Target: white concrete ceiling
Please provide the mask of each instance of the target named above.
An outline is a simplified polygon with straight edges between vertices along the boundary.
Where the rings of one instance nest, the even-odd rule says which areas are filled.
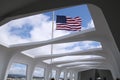
[[[63,43],[70,42],[81,41],[88,40],[100,42],[102,44],[102,48],[88,50],[86,51],[81,51],[73,52],[65,54],[57,55],[52,55],[52,58],[51,55],[43,56],[45,57],[39,58],[41,57],[39,54],[39,57],[35,57],[36,60],[38,60],[42,61],[47,59],[56,58],[62,57],[70,55],[70,56],[77,55],[81,55],[82,57],[83,53],[85,55],[95,55],[102,56],[106,59],[97,59],[99,58],[84,60],[79,60],[79,59],[71,61],[62,62],[62,61],[57,63],[57,62],[52,64],[56,66],[56,65],[65,64],[65,63],[67,64],[71,62],[85,62],[87,63],[82,63],[84,64],[91,67],[92,68],[99,68],[115,70],[115,71],[119,70],[119,64],[117,64],[115,57],[118,52],[119,55],[119,52],[114,40],[112,34],[110,30],[103,14],[100,9],[92,5],[88,5],[89,8],[95,25],[95,29],[92,29],[74,34],[73,35],[69,35],[53,39],[54,40],[50,40],[39,42],[35,42],[22,44],[16,45],[5,45],[1,46],[1,50],[8,52],[21,53],[21,51],[22,51],[38,47],[45,45],[52,44]],[[71,65],[67,65],[66,68],[70,68],[80,70],[81,68],[81,71],[84,70],[89,69],[89,67],[83,68],[79,67],[81,66],[79,64],[78,64]],[[96,64],[92,64],[96,61],[96,62],[100,62],[100,65]],[[88,63],[87,62],[94,62],[90,64]],[[4,13],[0,13],[2,14],[6,13],[5,11]],[[7,47],[2,47],[5,46]]]

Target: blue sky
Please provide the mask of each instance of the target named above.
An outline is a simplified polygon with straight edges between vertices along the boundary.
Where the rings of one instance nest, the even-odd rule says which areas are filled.
[[[38,77],[44,77],[44,68],[36,67],[33,73],[33,76]]]
[[[69,16],[73,18],[77,16],[79,16],[82,20],[82,25],[83,27],[87,27],[87,23],[89,23],[89,22],[92,18],[88,9],[87,5],[83,5],[79,6],[75,6],[62,9],[58,10],[56,10],[54,11],[55,19],[56,21],[56,15],[60,15]],[[50,20],[52,20],[52,12],[47,12],[49,13],[45,13],[45,15],[49,15],[50,16]]]
[[[52,11],[50,12],[44,13],[31,16],[15,20],[13,20],[4,25],[0,27],[0,42],[6,43],[6,44],[10,45],[23,43],[39,41],[42,41],[51,39],[52,19]],[[82,21],[82,30],[88,29],[90,28],[94,28],[94,24],[88,9],[87,6],[88,5],[82,5],[80,6],[76,6],[62,9],[58,10],[55,11],[55,16],[57,15],[61,15],[73,17],[73,18],[77,16],[81,17]],[[64,44],[64,46],[67,45],[67,47],[63,48],[65,49],[60,51],[66,51],[73,50],[70,48],[73,48],[78,47],[75,49],[83,49],[83,50],[87,48],[89,49],[92,45],[93,48],[101,46],[100,45],[100,43],[96,42],[89,41],[83,42],[85,41],[75,44],[73,43],[72,45]],[[55,23],[54,26],[54,37],[58,37],[70,34],[72,33],[70,31],[58,30],[55,29],[56,25]],[[42,49],[37,50],[33,50],[32,53],[34,52],[34,55],[38,55],[39,54],[35,52],[37,51],[37,52],[42,51],[49,51],[50,49],[50,47],[46,47],[45,50],[40,50]],[[56,49],[60,49],[61,47],[62,46],[57,46],[55,51],[59,51]],[[49,52],[45,52],[43,53],[47,53]],[[30,50],[29,52],[31,52]]]
[[[16,28],[14,25],[10,30],[11,35],[14,35],[19,36],[24,39],[30,38],[31,36],[30,32],[33,28],[33,26],[27,23],[27,24],[22,25],[22,27]]]
[[[9,74],[15,74],[26,75],[27,69],[27,65],[18,63],[13,63],[10,68]]]
[[[73,18],[77,16],[81,17],[82,21],[82,25],[83,27],[87,27],[87,24],[85,23],[87,23],[92,19],[88,9],[87,5],[83,5],[79,6],[75,6],[71,8],[67,8],[55,11],[55,14],[58,15],[63,15],[73,17]]]

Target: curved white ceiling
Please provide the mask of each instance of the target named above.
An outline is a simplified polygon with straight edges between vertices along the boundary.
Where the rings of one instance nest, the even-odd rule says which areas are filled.
[[[111,33],[106,22],[105,18],[100,10],[94,6],[88,5],[95,25],[95,28],[92,28],[88,29],[78,32],[67,35],[62,36],[51,39],[46,40],[40,41],[39,40],[35,42],[16,44],[12,44],[12,45],[5,43],[1,41],[1,44],[6,44],[3,46],[7,46],[8,47],[4,49],[7,51],[8,50],[15,53],[22,53],[29,56],[33,58],[37,61],[43,61],[48,60],[49,63],[50,61],[51,57],[53,61],[53,65],[58,66],[62,65],[67,68],[80,69],[81,69],[80,64],[83,66],[83,65],[90,66],[96,68],[107,68],[113,70],[114,70],[113,68],[115,67],[116,72],[118,68],[115,60],[113,55],[118,52],[113,38]],[[86,45],[87,43],[87,46],[83,48],[80,48],[81,46],[85,46],[83,45],[79,45],[78,47],[79,42],[81,42]],[[53,52],[52,57],[51,54],[51,49],[50,47],[52,43],[54,49]],[[93,40],[97,44],[97,48],[92,45],[91,44]],[[99,63],[102,65],[92,64],[95,61]],[[77,63],[72,66],[71,66],[73,64],[72,62],[79,62],[77,65]],[[86,58],[86,57],[83,56],[86,55],[88,59],[84,59],[82,58]],[[88,67],[84,67],[85,69],[89,69]],[[71,43],[69,45],[69,42],[73,42]],[[73,46],[76,44],[77,44],[77,46]],[[49,21],[48,24],[51,24]],[[89,63],[90,61],[91,63],[90,65]],[[0,28],[4,28],[2,27],[0,27]],[[47,35],[43,36],[46,37],[46,36]],[[71,63],[71,65],[70,65],[70,61]],[[4,31],[3,29],[2,31]],[[85,42],[86,41],[88,42]],[[36,48],[38,49],[35,49]],[[31,49],[33,50],[30,50]],[[94,56],[95,55],[97,56]],[[83,62],[85,63],[82,63]],[[77,67],[79,68],[76,68]]]

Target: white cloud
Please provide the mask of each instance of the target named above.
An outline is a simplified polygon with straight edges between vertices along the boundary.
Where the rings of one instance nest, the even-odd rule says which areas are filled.
[[[93,28],[95,28],[95,26],[93,20],[91,19],[87,24],[87,26],[86,27],[82,27],[82,30]]]
[[[28,42],[41,41],[51,39],[52,25],[52,21],[49,20],[50,18],[51,17],[43,14],[38,14],[40,15],[36,15],[23,18],[15,20],[13,20],[4,25],[0,27],[0,35],[1,39],[0,37],[0,42],[5,43],[9,45],[13,44],[24,43]],[[25,24],[29,24],[33,26],[33,28],[30,32],[31,38],[27,39],[29,38],[23,39],[19,36],[13,35],[12,36],[10,32],[9,32],[12,27],[14,27],[18,28],[23,27],[21,26]],[[62,36],[70,33],[69,31],[55,30],[56,26],[54,23],[54,37]]]
[[[100,48],[102,46],[100,45],[96,45],[98,46],[94,45],[91,44],[96,42],[88,41],[85,41],[81,42],[80,43],[78,42],[66,44],[67,43],[59,44],[54,45],[53,53],[55,54],[64,53],[78,51],[86,49],[96,48]],[[50,21],[46,20],[50,18],[48,18],[44,20],[43,25],[46,25],[44,26],[39,27],[41,28],[37,27],[36,27],[31,31],[32,39],[38,40],[40,41],[45,40],[49,38],[50,40],[51,36],[51,33],[52,21]],[[37,56],[49,55],[51,54],[50,51],[51,47],[52,46],[48,45],[46,46],[45,46],[38,48],[33,49],[25,51],[23,52],[26,53],[27,53],[34,57]],[[54,37],[57,37],[69,34],[71,33],[69,31],[59,30],[55,30],[56,26],[54,23]],[[85,28],[84,29],[92,28],[94,27],[93,20],[92,20],[87,24],[89,25]],[[76,46],[71,49],[64,49],[71,46],[75,46],[73,45],[77,44],[79,43],[80,45]],[[40,34],[37,33],[45,34],[43,35],[45,36],[41,35],[43,37],[40,37]],[[81,44],[83,46],[80,46]],[[45,27],[48,26],[50,27]],[[49,22],[46,22],[47,21]],[[46,23],[48,24],[45,24]]]
[[[63,53],[67,53],[72,52],[85,50],[90,49],[97,48],[101,48],[101,44],[99,42],[91,41],[79,41],[77,42],[65,43],[59,44],[55,44],[54,47],[54,54],[58,54],[61,53],[59,54]],[[96,44],[96,45],[95,46],[95,44]],[[67,49],[66,50],[66,48],[67,48]]]
[[[5,43],[9,45],[14,44],[30,42],[38,41],[42,41],[46,40],[51,39],[52,25],[52,21],[50,20],[50,16],[48,16],[43,14],[39,14],[37,15],[31,16],[15,20],[11,21],[8,23],[0,27],[0,42],[1,42]],[[91,44],[95,42],[87,41],[83,42],[85,41],[78,43],[80,42],[65,44],[67,43],[63,44],[59,44],[55,45],[54,49],[54,53],[56,54],[61,53],[71,52],[81,50],[93,48],[99,47],[98,48],[102,45],[93,45]],[[30,32],[31,37],[29,38],[24,39],[20,37],[15,35],[11,35],[9,31],[13,26],[19,28],[17,27],[22,27],[22,25],[27,24],[27,23],[33,26],[33,28]],[[46,46],[39,48],[30,50],[26,52],[29,53],[31,55],[37,56],[43,53],[46,54],[50,54],[50,51],[51,47],[50,46]],[[55,21],[54,23],[54,37],[57,37],[65,35],[70,34],[70,31],[59,30],[55,30],[56,28]],[[93,20],[90,20],[87,25],[88,25],[87,27],[83,27],[83,29],[82,30],[90,28],[93,28],[94,26]],[[72,49],[64,49],[71,46],[73,46]],[[75,44],[80,44],[78,45],[74,47],[74,45],[77,45]]]
[[[13,65],[12,63],[10,70],[9,69],[9,74],[17,74],[26,75],[27,66],[25,65],[14,63]]]
[[[78,62],[72,62],[64,64],[56,65],[59,67],[67,66],[76,65],[89,64],[100,64],[102,62],[98,62],[86,61],[82,61]]]
[[[68,53],[72,52],[85,50],[90,49],[97,48],[101,48],[101,44],[99,42],[91,41],[83,41],[79,42],[72,42],[68,43],[56,44],[53,45],[53,54],[57,54]],[[44,46],[32,49],[24,51],[21,53],[28,54],[34,58],[34,57],[38,57],[42,56],[40,57],[47,55],[49,55],[50,57],[51,53],[51,45],[48,45]]]
[[[42,68],[36,67],[34,71],[33,76],[42,77],[44,77],[44,68]]]
[[[50,55],[51,47],[51,45],[47,45],[47,46],[40,47],[28,50],[22,51],[22,53],[27,54],[34,58],[34,57],[39,56]]]
[[[96,59],[106,59],[104,57],[97,55],[82,55],[78,56],[79,55],[75,56],[65,56],[57,58],[52,59],[54,64],[54,62],[67,61],[72,61],[79,60],[83,60]],[[46,60],[44,60],[44,62],[49,63],[50,61],[50,59]]]
[[[37,14],[39,15],[35,15],[19,19],[13,20],[4,25],[0,27],[0,35],[1,39],[0,37],[0,42],[5,43],[9,45],[13,44],[24,43],[28,42],[41,41],[51,39],[52,25],[52,21],[49,20],[50,18],[51,17],[43,14]],[[23,39],[19,36],[13,35],[12,36],[10,32],[9,32],[12,27],[16,27],[16,28],[20,27],[18,28],[23,27],[21,26],[25,24],[29,24],[33,26],[33,28],[30,32],[31,38],[27,39],[29,38]],[[56,29],[56,25],[54,21],[54,38],[55,37],[59,37],[65,35],[70,34],[70,31],[59,30],[55,30]],[[88,26],[87,27],[83,27],[83,29],[81,30],[87,29],[93,27],[94,27],[93,20],[91,20],[88,24]]]

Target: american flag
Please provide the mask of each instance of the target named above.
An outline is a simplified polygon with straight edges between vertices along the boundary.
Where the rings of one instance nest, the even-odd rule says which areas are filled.
[[[82,26],[81,25],[82,21],[80,17],[79,16],[74,18],[72,18],[70,17],[57,15],[56,19],[57,17],[56,22],[56,30],[62,30],[75,31],[80,31]]]

